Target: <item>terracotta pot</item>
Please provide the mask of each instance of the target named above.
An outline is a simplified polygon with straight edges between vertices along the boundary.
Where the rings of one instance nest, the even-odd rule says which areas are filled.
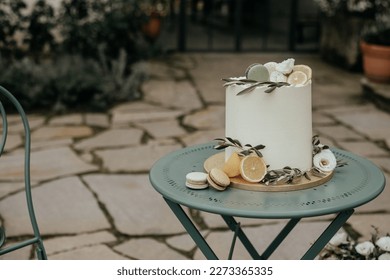
[[[365,75],[368,79],[374,82],[385,83],[390,83],[390,46],[386,46],[376,45],[369,44],[363,41],[360,42],[363,58],[363,67]]]
[[[142,27],[142,31],[146,39],[153,41],[156,40],[160,33],[161,29],[161,19],[160,15],[156,14],[153,13],[150,17],[147,23],[145,23]]]

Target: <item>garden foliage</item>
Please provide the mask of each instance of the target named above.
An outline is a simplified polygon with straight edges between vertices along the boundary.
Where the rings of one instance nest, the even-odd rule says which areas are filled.
[[[138,86],[143,77],[141,63],[136,63],[148,57],[153,46],[147,43],[142,34],[142,26],[148,18],[146,13],[140,7],[141,0],[62,0],[60,7],[56,9],[45,0],[37,0],[32,7],[28,7],[25,0],[0,0],[0,84],[15,94],[24,106],[33,110],[48,109],[57,112],[79,109],[104,110],[118,101],[135,99],[139,97]]]

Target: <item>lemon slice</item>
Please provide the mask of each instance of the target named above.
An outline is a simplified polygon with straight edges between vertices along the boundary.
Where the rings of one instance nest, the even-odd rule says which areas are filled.
[[[297,71],[301,71],[307,75],[307,79],[310,80],[312,77],[312,70],[309,66],[305,65],[295,65],[293,68],[293,72]]]
[[[249,182],[254,183],[260,182],[263,179],[267,172],[267,168],[262,158],[261,158],[257,156],[252,155],[244,157],[241,161],[240,168],[240,173],[243,179]]]
[[[304,72],[300,71],[293,71],[288,77],[287,81],[289,84],[296,85],[304,85],[308,80],[307,76]]]
[[[260,82],[264,82],[269,81],[269,74],[268,70],[265,66],[261,64],[256,63],[251,65],[247,68],[245,75],[246,73],[246,78],[250,80],[254,80]]]
[[[238,154],[234,152],[225,163],[222,170],[231,178],[240,175],[240,166],[241,160]]]

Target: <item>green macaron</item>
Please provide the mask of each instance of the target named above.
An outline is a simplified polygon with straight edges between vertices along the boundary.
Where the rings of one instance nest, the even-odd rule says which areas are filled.
[[[269,81],[270,75],[267,68],[264,65],[257,63],[250,65],[246,70],[245,74],[247,79],[256,81],[261,82],[265,82]]]

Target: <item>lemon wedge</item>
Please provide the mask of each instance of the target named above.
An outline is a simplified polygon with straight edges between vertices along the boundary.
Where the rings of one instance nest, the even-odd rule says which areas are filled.
[[[231,178],[231,177],[235,177],[239,175],[240,175],[240,166],[241,160],[239,156],[236,152],[234,152],[225,163],[222,170]]]

